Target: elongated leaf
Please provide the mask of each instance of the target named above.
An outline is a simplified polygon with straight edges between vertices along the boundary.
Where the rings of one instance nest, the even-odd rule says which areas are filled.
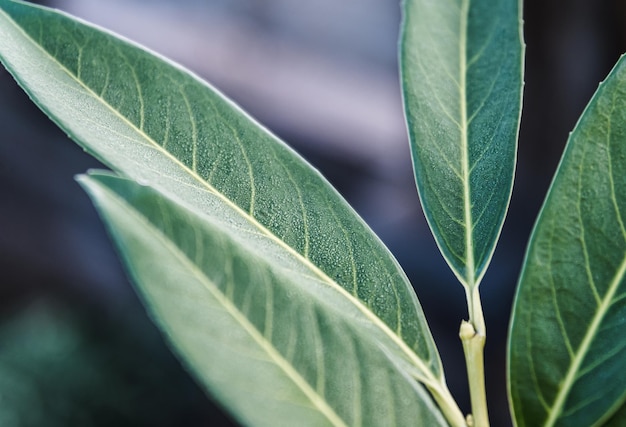
[[[134,278],[154,316],[195,372],[246,425],[298,426],[399,425],[447,425],[421,385],[403,376],[387,358],[379,343],[354,326],[354,320],[362,316],[354,306],[333,295],[333,291],[310,272],[310,268],[299,257],[282,253],[282,248],[260,235],[249,238],[252,230],[223,224],[220,219],[200,217],[161,196],[149,187],[143,187],[133,182],[105,175],[80,178],[102,213]]]
[[[295,257],[310,269],[307,274],[327,287],[335,305],[350,305],[360,314],[353,323],[375,338],[393,361],[427,384],[440,403],[449,400],[439,358],[416,297],[404,274],[388,251],[329,184],[296,154],[207,84],[183,69],[137,46],[60,13],[14,1],[0,0],[0,59],[36,103],[79,144],[120,174],[149,185],[207,220],[214,220],[223,225],[243,229],[250,240],[260,239],[281,249],[276,255],[283,258]]]
[[[404,98],[416,180],[424,212],[441,252],[461,282],[470,288],[478,285],[490,260],[501,229],[510,198],[514,170],[521,101],[523,50],[521,38],[520,2],[513,0],[472,1],[468,0],[441,1],[405,0],[401,50],[401,69]]]
[[[509,356],[510,394],[518,426],[592,426],[611,415],[626,400],[626,278],[626,74],[626,59],[622,58],[594,96],[572,134],[533,233],[519,284],[511,326]]]

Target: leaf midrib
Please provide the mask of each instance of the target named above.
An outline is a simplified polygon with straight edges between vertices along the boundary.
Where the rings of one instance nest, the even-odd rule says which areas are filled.
[[[580,344],[570,365],[569,369],[552,407],[554,409],[549,413],[549,417],[546,422],[546,426],[552,426],[558,419],[561,414],[567,398],[572,388],[585,357],[588,353],[592,342],[605,316],[622,281],[626,275],[626,252],[623,256],[622,262],[616,272],[609,286],[604,298],[600,299],[597,290],[597,286],[593,283],[593,279],[589,270],[589,263],[584,235],[584,226],[581,219],[583,253],[585,254],[585,265],[588,272],[588,279],[598,305],[598,309],[590,324],[584,337]],[[617,198],[615,194],[615,185],[613,181],[612,162],[608,152],[609,159],[608,164],[611,195],[611,199],[614,205],[617,219],[621,227],[622,234],[624,234],[623,222],[617,204]],[[582,160],[579,166],[578,199],[578,208],[580,211],[581,190],[583,176],[582,172],[583,162]],[[609,119],[607,125],[610,128],[611,121]],[[584,161],[586,151],[583,151],[583,159]],[[610,147],[610,138],[607,143]],[[568,339],[565,336],[567,344]]]
[[[235,305],[228,298],[203,271],[199,269],[179,247],[160,230],[151,223],[145,216],[141,214],[118,195],[104,186],[100,185],[101,191],[107,192],[111,200],[117,203],[120,208],[137,221],[166,247],[173,257],[177,258],[198,280],[204,287],[226,310],[232,317],[270,358],[293,382],[334,426],[341,427],[349,427],[326,401],[276,349],[274,345],[266,339]]]
[[[475,264],[473,246],[473,228],[471,206],[470,170],[469,153],[468,124],[466,80],[467,78],[467,63],[468,23],[469,8],[470,0],[462,0],[460,19],[459,56],[460,71],[459,80],[460,91],[461,127],[461,164],[463,183],[465,238],[466,252],[465,256],[466,272],[464,280],[464,284],[472,291],[476,285],[475,278]]]
[[[433,391],[442,392],[446,389],[442,376],[437,377],[404,341],[389,328],[379,317],[374,314],[357,299],[329,277],[326,273],[301,254],[281,240],[253,217],[204,180],[197,174],[155,141],[96,93],[46,50],[4,11],[0,9],[3,15],[38,49],[63,71],[82,87],[95,99],[110,110],[110,111],[164,155],[204,186],[211,193],[215,195],[229,207],[246,219],[264,235],[299,260],[326,283],[346,298],[393,341],[420,371],[424,376],[416,378]],[[140,47],[129,41],[125,42],[129,44],[151,53],[178,69],[186,71],[193,78],[213,91],[217,91],[192,73],[180,66],[144,47]],[[254,120],[228,99],[227,101],[230,105],[256,124]],[[65,15],[61,10],[56,12]]]
[[[547,427],[554,426],[562,412],[566,400],[572,388],[584,359],[588,352],[604,317],[611,306],[613,298],[626,274],[626,255],[624,255],[622,262],[609,286],[608,291],[602,300],[598,310],[593,318],[569,368],[549,414],[549,417],[543,426]]]

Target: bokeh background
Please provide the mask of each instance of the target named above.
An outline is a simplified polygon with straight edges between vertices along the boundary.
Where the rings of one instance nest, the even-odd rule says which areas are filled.
[[[389,246],[413,282],[441,352],[451,390],[466,412],[469,408],[462,351],[457,335],[460,320],[467,317],[463,291],[441,257],[424,220],[414,185],[401,103],[396,56],[400,9],[398,1],[382,0],[107,0],[50,0],[44,2],[116,31],[176,60],[213,83],[318,167]],[[34,107],[5,70],[0,68],[0,426],[223,426],[236,425],[188,376],[149,321],[125,275],[93,207],[72,176],[100,165],[70,141]],[[481,286],[488,330],[486,356],[488,391],[493,426],[509,426],[505,380],[505,341],[513,295],[529,234],[570,131],[596,88],[626,48],[626,3],[618,0],[588,1],[526,0],[525,4],[526,80],[517,173],[510,210],[494,258]]]

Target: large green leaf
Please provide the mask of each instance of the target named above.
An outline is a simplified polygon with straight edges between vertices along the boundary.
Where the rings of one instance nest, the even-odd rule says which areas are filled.
[[[333,299],[328,303],[353,308],[353,326],[364,330],[384,348],[389,359],[426,384],[452,420],[462,422],[458,408],[451,402],[436,349],[416,297],[406,277],[386,248],[330,185],[295,153],[207,84],[180,67],[133,44],[60,13],[19,2],[0,0],[0,59],[36,103],[81,146],[123,176],[151,186],[169,198],[209,221],[216,221],[224,227],[240,228],[250,241],[264,240],[279,258],[295,258],[308,269],[307,275],[325,287]]]
[[[510,394],[517,424],[521,426],[593,426],[610,415],[626,398],[626,239],[626,59],[622,58],[594,96],[572,134],[533,233],[520,280],[511,326],[509,357]]]
[[[392,364],[378,342],[359,325],[362,315],[356,307],[315,276],[300,257],[285,253],[280,246],[245,224],[224,224],[221,218],[201,217],[162,196],[151,188],[108,175],[93,175],[81,178],[108,225],[133,277],[154,317],[196,374],[245,425],[282,426],[414,425],[447,425],[423,388]]]
[[[461,282],[471,290],[478,285],[492,256],[510,199],[516,156],[516,145],[521,103],[523,48],[521,37],[521,2],[516,0],[471,1],[467,0],[442,1],[420,0],[405,0],[401,48],[401,69],[404,98],[416,180],[424,212],[441,252]]]

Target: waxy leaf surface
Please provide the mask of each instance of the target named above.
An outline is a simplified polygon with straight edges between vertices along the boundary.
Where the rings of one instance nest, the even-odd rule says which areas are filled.
[[[125,40],[62,13],[20,2],[0,0],[0,59],[37,105],[86,150],[122,176],[152,187],[162,195],[208,221],[216,221],[224,227],[241,228],[249,240],[265,242],[256,248],[262,251],[272,246],[277,257],[297,259],[308,268],[308,276],[327,288],[332,297],[328,304],[354,307],[353,327],[364,331],[384,349],[389,360],[425,383],[439,401],[449,399],[437,352],[416,297],[407,279],[395,260],[372,232],[328,183],[295,153],[206,83],[182,68]],[[255,286],[244,279],[240,286]],[[154,259],[152,263],[157,266],[162,260]]]
[[[151,188],[113,175],[93,174],[80,178],[105,220],[134,279],[154,317],[196,375],[246,425],[273,426],[327,426],[428,425],[443,426],[447,425],[424,388],[391,363],[379,342],[357,323],[363,314],[312,273],[306,262],[294,254],[285,253],[282,247],[260,234],[244,221],[238,224],[226,223],[219,217],[202,217],[164,197]]]
[[[599,425],[624,403],[626,396],[626,190],[626,60],[622,58],[596,93],[573,131],[532,236],[520,281],[513,314],[509,346],[509,371],[511,400],[518,426],[576,426],[585,427]]]
[[[515,162],[521,100],[523,50],[521,35],[520,4],[513,0],[472,1],[468,0],[441,1],[419,0],[405,0],[401,48],[401,72],[404,98],[416,180],[424,212],[441,252],[461,282],[471,289],[478,285],[490,260],[501,229],[510,198]]]

